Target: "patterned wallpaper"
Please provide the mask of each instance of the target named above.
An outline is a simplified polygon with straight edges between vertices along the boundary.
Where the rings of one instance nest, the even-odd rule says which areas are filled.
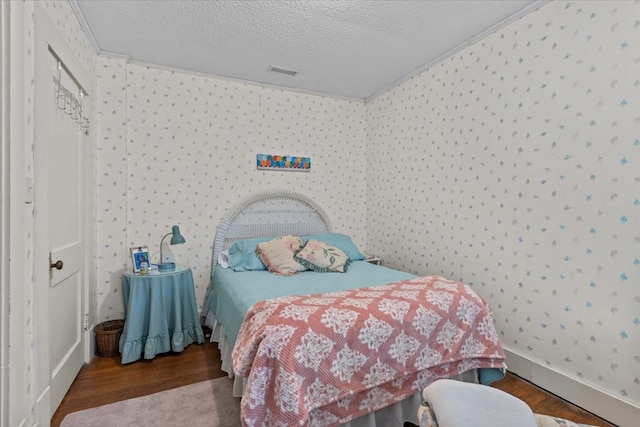
[[[228,209],[241,199],[256,191],[279,188],[294,190],[314,198],[329,212],[334,229],[350,234],[361,246],[365,245],[366,203],[365,106],[363,102],[296,93],[290,91],[131,64],[119,59],[98,57],[98,253],[98,321],[124,316],[120,291],[120,274],[123,268],[129,268],[129,246],[148,245],[154,262],[158,262],[160,241],[174,223],[179,225],[187,243],[169,247],[177,263],[190,264],[194,274],[197,300],[202,303],[209,280],[212,246],[217,225]],[[256,170],[256,156],[260,153],[308,156],[312,158],[312,172],[266,171]]]
[[[471,284],[492,305],[503,344],[545,365],[631,402],[640,403],[640,120],[640,2],[552,2],[533,13],[447,59],[367,104],[368,160],[368,240],[371,251],[381,255],[390,266],[420,274],[441,274]]]
[[[96,132],[97,218],[96,253],[97,285],[95,290],[97,307],[96,324],[106,320],[123,318],[123,303],[120,289],[121,271],[127,263],[128,254],[126,197],[127,193],[127,157],[126,134],[127,119],[126,62],[108,59],[100,56],[97,59],[97,80],[98,100],[96,118]]]

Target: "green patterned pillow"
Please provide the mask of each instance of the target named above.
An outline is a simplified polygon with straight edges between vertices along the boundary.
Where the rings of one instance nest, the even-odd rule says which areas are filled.
[[[347,271],[347,268],[351,261],[347,255],[342,250],[319,240],[309,239],[303,248],[295,253],[294,258],[297,262],[316,272],[336,272],[343,273]]]

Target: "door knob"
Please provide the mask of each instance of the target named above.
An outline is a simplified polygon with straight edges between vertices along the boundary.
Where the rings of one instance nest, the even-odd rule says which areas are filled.
[[[61,270],[63,267],[63,261],[61,260],[59,260],[54,263],[50,263],[50,269],[56,268],[54,269]]]

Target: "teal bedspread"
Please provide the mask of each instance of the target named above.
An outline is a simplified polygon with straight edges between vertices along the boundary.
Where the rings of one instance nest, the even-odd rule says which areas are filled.
[[[371,264],[365,261],[354,261],[349,266],[347,273],[319,273],[311,271],[305,271],[292,276],[282,276],[263,271],[250,271],[236,272],[216,266],[213,276],[212,291],[209,301],[209,309],[215,314],[217,321],[223,325],[230,345],[234,347],[238,333],[246,312],[256,303],[260,301],[280,296],[316,294],[384,284],[417,277],[415,275]]]

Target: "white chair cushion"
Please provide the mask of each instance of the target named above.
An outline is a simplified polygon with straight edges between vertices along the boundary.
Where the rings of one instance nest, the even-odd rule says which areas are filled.
[[[445,379],[435,381],[423,390],[423,396],[435,415],[439,427],[490,427],[503,426],[538,427],[537,422],[531,409],[525,402],[501,390],[484,385]]]

